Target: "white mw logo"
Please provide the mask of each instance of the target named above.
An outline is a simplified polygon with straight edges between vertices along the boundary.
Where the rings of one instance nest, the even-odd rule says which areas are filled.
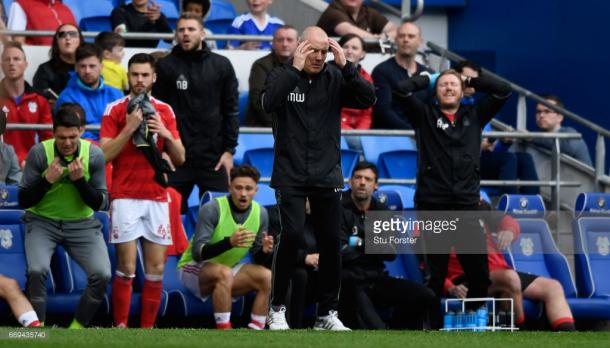
[[[11,248],[13,244],[12,241],[13,236],[11,230],[7,229],[3,229],[1,230],[0,231],[0,244],[3,248],[7,249]]]
[[[291,102],[296,102],[301,103],[305,102],[305,95],[304,93],[292,92],[288,95],[288,101]]]

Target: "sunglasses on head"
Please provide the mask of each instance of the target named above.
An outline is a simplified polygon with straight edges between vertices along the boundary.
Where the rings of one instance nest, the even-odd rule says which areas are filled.
[[[67,37],[72,38],[76,38],[80,35],[78,35],[78,31],[61,31],[57,33],[57,37],[60,39],[66,38]]]

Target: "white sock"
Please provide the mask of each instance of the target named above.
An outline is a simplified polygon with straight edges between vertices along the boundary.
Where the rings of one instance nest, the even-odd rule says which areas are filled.
[[[266,321],[266,316],[264,315],[257,315],[253,313],[251,313],[251,320],[259,323],[263,323],[263,325]]]
[[[218,313],[215,312],[214,314],[215,322],[218,324],[230,322],[230,317],[231,313],[230,312],[226,312]]]
[[[35,311],[32,311],[34,310],[23,313],[18,319],[19,323],[24,327],[28,327],[32,322],[40,320],[39,319]]]

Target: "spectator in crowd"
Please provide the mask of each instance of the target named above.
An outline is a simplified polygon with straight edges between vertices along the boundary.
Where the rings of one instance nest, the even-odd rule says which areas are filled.
[[[94,217],[94,212],[107,207],[107,196],[104,166],[104,154],[97,146],[79,138],[83,131],[79,117],[68,109],[64,109],[55,115],[53,126],[53,138],[36,145],[29,152],[18,194],[20,206],[26,210],[24,217],[26,233],[25,238],[25,249],[28,271],[27,294],[40,320],[44,323],[46,312],[46,279],[50,271],[51,258],[57,245],[62,245],[72,258],[83,268],[87,275],[88,284],[80,299],[71,328],[81,328],[88,325],[104,298],[107,284],[111,276],[111,268],[106,245],[101,231],[102,226],[99,220]]]
[[[227,31],[227,34],[254,35],[273,35],[276,30],[285,24],[281,19],[269,15],[267,11],[273,0],[246,0],[249,12],[238,16],[234,20],[231,26]],[[229,48],[248,50],[261,49],[272,49],[271,43],[266,41],[229,41]]]
[[[19,31],[34,30],[53,31],[66,24],[77,26],[77,23],[71,10],[59,0],[17,0],[12,2],[9,12],[7,25],[9,30]],[[12,40],[30,45],[51,45],[53,40],[51,37],[31,37],[15,36]]]
[[[102,76],[107,85],[126,92],[129,88],[127,76],[127,70],[123,67],[122,62],[124,55],[125,40],[121,35],[114,32],[100,32],[95,39],[95,44],[102,49],[103,55],[102,66]]]
[[[305,209],[305,224],[303,230],[303,237],[298,247],[296,266],[290,280],[290,290],[287,296],[287,301],[288,305],[286,309],[288,323],[292,329],[305,329],[307,324],[304,320],[304,312],[306,304],[317,302],[316,292],[318,275],[319,255],[317,244],[318,237],[314,229],[309,202],[310,201],[306,200]],[[269,230],[268,234],[277,240],[281,232],[281,223],[279,205],[275,205],[267,208],[269,219]],[[272,261],[273,253],[267,254],[257,253],[257,249],[261,249],[256,247],[252,249],[253,254],[262,256],[265,258],[253,260],[270,268],[272,267]]]
[[[542,132],[557,133],[574,133],[578,132],[574,128],[562,126],[563,115],[538,102],[536,106],[536,123],[538,127]],[[562,154],[568,155],[590,166],[593,165],[587,145],[583,139],[560,139],[560,150]],[[541,97],[548,102],[559,107],[564,108],[564,104],[560,98],[554,95],[544,95]],[[553,149],[554,139],[535,139],[533,143],[547,149]]]
[[[52,107],[59,95],[67,85],[70,78],[70,73],[74,71],[75,57],[75,53],[77,49],[84,40],[81,32],[79,28],[71,24],[64,24],[58,28],[53,38],[50,51],[50,60],[40,65],[36,71],[33,80],[33,87],[49,101]]]
[[[483,138],[481,144],[481,164],[480,168],[481,178],[485,180],[518,180],[537,181],[538,177],[533,159],[530,154],[523,152],[516,152],[508,151],[513,142],[508,139],[495,139]],[[458,63],[455,67],[456,71],[467,77],[477,77],[481,74],[481,69],[476,63],[466,60]],[[513,194],[519,192],[523,194],[539,194],[539,188],[534,186],[524,186],[520,188],[512,186],[500,187],[499,194]],[[473,87],[469,87],[464,90],[464,97],[461,103],[470,105],[474,104],[476,100],[476,92]],[[484,129],[484,131],[491,131],[492,129],[489,123]]]
[[[6,126],[6,113],[0,109],[0,184],[13,185],[18,184],[22,175],[17,156],[12,145],[6,144],[2,139]]]
[[[37,93],[24,79],[24,74],[28,64],[25,53],[20,43],[16,42],[6,42],[3,47],[1,67],[5,77],[1,82],[4,94],[0,102],[8,123],[37,124],[52,124],[51,109],[46,99]],[[37,134],[40,141],[52,138],[52,131],[26,131],[16,130],[14,131],[6,131],[4,135],[4,141],[13,146],[18,157],[20,166],[23,167],[29,150],[36,142]]]
[[[258,246],[258,251],[267,254],[272,251],[274,242],[272,237],[267,234],[268,218],[266,210],[252,199],[258,190],[257,184],[261,174],[255,169],[247,164],[231,169],[231,181],[228,195],[215,198],[200,207],[198,215],[196,230],[188,248],[179,262],[179,276],[182,283],[194,295],[204,300],[211,296],[217,329],[232,329],[230,318],[232,301],[232,296],[242,296],[252,291],[256,292],[248,328],[256,330],[264,330],[271,284],[271,271],[262,265],[240,263],[254,245]]]
[[[173,111],[170,106],[149,96],[156,78],[154,58],[148,54],[138,53],[130,59],[128,65],[130,95],[109,105],[102,120],[101,139],[100,143],[107,161],[113,162],[113,178],[111,211],[112,229],[110,240],[116,247],[117,255],[117,268],[113,282],[113,292],[112,296],[114,325],[118,327],[127,327],[133,281],[136,266],[137,242],[139,238],[143,248],[145,278],[142,294],[141,328],[153,328],[161,300],[162,284],[166,249],[172,242],[170,229],[167,184],[158,180],[161,169],[161,152],[166,151],[174,165],[180,165],[185,161],[184,148],[180,140]]]
[[[176,115],[180,136],[186,149],[186,163],[169,176],[169,183],[179,191],[183,200],[183,212],[186,212],[187,200],[194,186],[198,185],[200,196],[206,191],[227,191],[230,171],[233,165],[233,156],[237,142],[239,120],[238,115],[237,79],[230,61],[225,57],[211,52],[204,42],[203,26],[199,17],[191,13],[183,13],[178,20],[176,34],[177,44],[169,55],[157,62],[157,80],[153,89],[153,95],[171,105]]]
[[[296,29],[288,24],[278,28],[273,35],[272,50],[269,54],[255,61],[251,67],[249,79],[249,86],[248,107],[244,122],[245,125],[255,127],[271,127],[271,115],[265,112],[262,108],[260,100],[265,81],[268,75],[275,67],[288,63],[294,53],[298,44],[298,33]]]
[[[326,31],[329,36],[343,36],[347,34],[354,34],[359,36],[364,39],[379,39],[388,38],[393,40],[396,35],[396,26],[384,16],[375,10],[363,4],[365,0],[333,0],[319,18],[317,25]]]
[[[417,160],[420,169],[417,174],[417,184],[414,200],[417,211],[478,211],[480,198],[480,175],[478,170],[480,162],[481,132],[483,128],[501,108],[511,94],[511,87],[506,83],[492,79],[483,73],[477,78],[463,77],[454,70],[446,70],[439,75],[434,86],[436,100],[427,104],[414,95],[416,91],[430,88],[430,78],[428,74],[418,75],[398,83],[395,95],[402,103],[404,109],[410,111],[406,114],[415,131],[418,142]],[[485,297],[490,284],[485,241],[478,219],[463,217],[456,222],[456,231],[445,233],[422,232],[426,247],[427,261],[430,271],[430,279],[428,285],[440,300],[447,271],[450,248],[455,247],[458,258],[465,271],[466,278],[470,286],[469,297]],[[463,91],[468,86],[486,94],[473,105],[461,105]],[[466,304],[467,309],[474,309],[481,304],[474,301]],[[433,326],[440,326],[440,319],[434,310]],[[475,250],[479,253],[467,253],[466,250]]]
[[[32,306],[22,292],[17,281],[11,278],[0,275],[0,299],[4,299],[10,307],[15,317],[22,326],[29,328],[39,327],[42,325],[37,315]]]
[[[203,23],[210,13],[211,5],[209,0],[182,0],[182,12],[191,12],[199,16],[202,20]],[[217,45],[216,41],[211,40],[207,40],[206,42],[209,49],[216,49]],[[207,28],[204,28],[205,36],[213,35],[213,32]]]
[[[556,280],[528,273],[517,272],[508,265],[502,253],[513,241],[518,239],[520,228],[518,223],[511,217],[507,215],[501,217],[493,213],[485,216],[485,224],[491,285],[489,289],[489,296],[514,298],[515,325],[522,326],[526,320],[521,299],[525,298],[535,301],[543,302],[547,318],[553,330],[560,331],[575,331],[574,320],[560,283]],[[464,272],[454,252],[450,256],[447,277],[445,281],[445,290],[448,295],[458,298],[466,298],[468,291],[468,285],[465,281]],[[487,202],[481,202],[481,209],[491,211],[492,207]],[[496,237],[492,238],[491,231],[496,232]]]
[[[3,30],[7,30],[6,23],[7,18],[6,15],[4,6],[1,2],[0,5],[0,30],[5,31]],[[10,37],[6,35],[0,34],[0,41],[3,43],[7,41],[9,41]]]
[[[435,308],[435,295],[431,290],[424,286],[414,282],[389,276],[384,263],[396,259],[396,254],[377,254],[365,253],[364,247],[365,229],[365,216],[368,211],[387,210],[387,206],[372,196],[378,185],[378,171],[374,164],[367,162],[359,162],[354,169],[349,182],[350,190],[343,192],[342,246],[341,250],[343,266],[340,300],[341,319],[352,328],[367,329],[384,329],[388,327],[396,329],[422,329],[424,319],[430,309]],[[386,324],[377,313],[376,308],[393,308],[391,320]],[[349,244],[350,239],[359,242]]]
[[[305,199],[309,199],[313,224],[320,237],[318,247],[320,256],[318,289],[319,303],[314,330],[349,330],[339,320],[337,311],[341,269],[340,251],[340,222],[337,218],[341,213],[340,195],[343,182],[340,161],[340,107],[367,108],[375,103],[374,88],[358,74],[356,65],[346,60],[342,48],[319,27],[309,27],[304,31],[301,42],[295,52],[291,65],[280,66],[274,69],[267,78],[262,98],[263,110],[274,113],[275,158],[271,183],[279,199],[282,229],[273,265],[274,279],[268,323],[271,330],[289,330],[285,316],[285,302],[288,285],[296,263],[298,244],[305,222]],[[328,50],[333,52],[335,65],[325,64]]]
[[[373,84],[372,76],[359,64],[364,58],[366,54],[364,42],[362,38],[355,34],[348,34],[341,37],[339,43],[343,49],[347,60],[357,65],[358,70],[363,79]],[[370,129],[372,122],[372,115],[373,107],[364,109],[341,108],[341,129]]]
[[[99,125],[107,105],[123,97],[123,93],[119,90],[106,84],[101,74],[102,63],[102,51],[97,45],[86,43],[78,47],[75,54],[76,68],[76,74],[71,77],[66,88],[60,95],[53,109],[58,110],[61,105],[67,102],[80,104],[85,109],[87,125]],[[99,137],[97,132],[86,131],[83,135],[84,138],[98,141]]]
[[[377,65],[373,71],[372,76],[376,88],[377,102],[373,109],[373,128],[390,129],[411,129],[412,127],[408,119],[409,110],[402,107],[398,101],[394,100],[392,93],[393,89],[399,81],[402,81],[426,71],[431,72],[428,68],[416,62],[417,51],[422,42],[421,30],[419,26],[413,23],[407,22],[400,25],[397,31],[395,42],[397,49],[396,55]],[[428,96],[427,91],[419,91],[416,95],[427,102]]]
[[[131,3],[115,8],[110,15],[111,25],[114,32],[121,33],[131,32],[152,33],[171,33],[172,30],[166,17],[161,11],[161,7],[152,0],[133,0]],[[159,41],[155,40],[136,39],[134,40],[127,40],[126,47],[145,47],[152,48],[157,47]]]

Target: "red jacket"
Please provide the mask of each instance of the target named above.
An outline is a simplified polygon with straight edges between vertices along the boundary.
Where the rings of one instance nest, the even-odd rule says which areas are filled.
[[[372,122],[372,114],[373,108],[372,107],[365,109],[361,109],[341,108],[341,129],[370,129]],[[373,84],[372,76],[362,68],[359,66],[359,71],[361,76],[367,81]]]
[[[172,245],[167,248],[166,255],[181,255],[187,248],[189,243],[183,226],[180,212],[181,208],[182,197],[178,191],[171,187],[167,187],[167,191],[169,196],[168,198],[170,221],[170,227],[172,239]]]
[[[74,17],[70,9],[59,0],[16,0],[25,12],[27,20],[26,30],[46,30],[55,31],[61,24],[72,24],[78,26]],[[26,37],[26,44],[33,45],[51,45],[53,37]]]
[[[6,113],[8,123],[48,124],[52,124],[52,118],[51,109],[46,99],[34,91],[30,85],[26,82],[24,94],[22,96],[19,104],[16,104],[14,98],[2,98],[0,102],[2,110]],[[20,163],[25,160],[30,149],[36,142],[36,133],[38,133],[39,141],[41,141],[52,138],[52,131],[26,131],[18,130],[10,131],[6,130],[3,136],[5,143],[11,144],[14,148]]]
[[[512,269],[507,263],[502,253],[496,248],[496,244],[488,230],[488,225],[485,225],[486,231],[488,255],[488,260],[489,272],[504,269]],[[454,286],[452,280],[464,274],[464,272],[456,256],[455,252],[451,252],[449,259],[447,276],[445,280],[444,289],[445,293],[449,288]],[[513,240],[515,240],[519,237],[520,229],[518,222],[509,215],[504,216],[499,225],[498,231],[509,230],[513,232]]]

